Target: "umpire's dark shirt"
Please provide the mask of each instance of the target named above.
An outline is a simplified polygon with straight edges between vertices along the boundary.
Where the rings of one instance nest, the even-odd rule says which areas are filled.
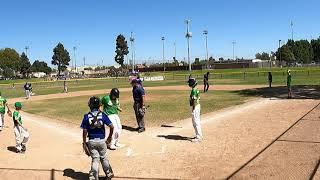
[[[135,85],[137,86],[134,86],[132,91],[133,95],[134,102],[137,103],[141,103],[142,101],[142,96],[146,95],[145,94],[144,89],[139,85]]]
[[[208,76],[207,74],[204,74],[204,81],[207,82],[208,82],[209,77]]]

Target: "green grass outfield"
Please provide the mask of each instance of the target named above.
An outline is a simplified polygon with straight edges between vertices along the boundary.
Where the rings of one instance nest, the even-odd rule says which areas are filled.
[[[267,85],[267,73],[270,69],[266,69],[248,68],[250,69],[216,70],[210,70],[211,73],[210,78],[210,84],[239,85]],[[130,87],[127,76],[116,81],[112,78],[73,80],[68,81],[68,88],[69,92],[88,90],[109,89],[113,87]],[[320,85],[320,68],[292,68],[292,85]],[[166,72],[142,73],[142,76],[147,75],[154,76],[159,75],[163,75],[166,77],[166,81],[150,82],[143,82],[145,87],[155,86],[186,85],[186,80],[189,75],[189,71],[175,71],[173,72]],[[43,95],[63,92],[63,81],[42,81],[42,79],[30,79],[27,81],[32,82],[33,92],[37,95]],[[4,96],[8,98],[25,96],[24,95],[23,87],[25,80],[18,80],[14,81],[0,81],[0,90]],[[273,85],[286,85],[286,68],[272,68],[273,78]],[[193,71],[192,75],[202,82],[202,76],[207,71]],[[15,83],[15,88],[12,88],[12,83]]]
[[[189,91],[164,91],[154,90],[152,91],[148,91],[146,97],[146,104],[151,106],[147,111],[145,119],[147,126],[157,126],[174,122],[186,118],[191,117],[189,103]],[[89,96],[79,96],[81,97],[76,97],[60,99],[56,99],[36,101],[31,101],[23,103],[23,111],[59,120],[74,123],[80,125],[84,113],[89,111],[87,104]],[[205,94],[201,93],[201,114],[218,110],[224,108],[244,103],[249,97],[242,96],[236,93],[228,91],[210,91]],[[121,120],[123,125],[134,127],[136,126],[136,122],[132,106],[133,104],[131,92],[122,92],[120,98],[121,107],[125,110],[120,115]],[[104,95],[99,95],[97,96],[101,97]]]

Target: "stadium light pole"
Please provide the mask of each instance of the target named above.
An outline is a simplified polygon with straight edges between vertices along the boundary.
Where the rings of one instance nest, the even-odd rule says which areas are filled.
[[[204,30],[203,33],[205,36],[205,40],[206,54],[207,68],[208,69],[209,68],[209,64],[208,49],[208,31],[206,30]]]
[[[133,32],[131,32],[131,36],[130,39],[132,51],[131,50],[132,60],[132,72],[134,72],[134,63],[135,65],[134,60],[134,51],[133,53],[134,50],[133,45],[134,47],[134,42],[135,40],[133,36]]]
[[[164,51],[165,47],[164,42],[165,41],[165,37],[161,37],[162,43],[162,56],[163,62],[164,72],[165,70],[165,49]]]
[[[292,20],[290,25],[291,27],[291,36],[292,40],[294,40],[293,33],[293,25],[294,25]]]
[[[281,52],[281,40],[279,40],[279,56],[280,66],[282,69],[282,65]]]
[[[189,32],[189,28],[190,20],[186,19],[185,21],[186,25],[186,33],[185,37],[187,38],[187,42],[188,48],[187,47],[188,55],[189,70],[190,72],[192,71],[190,57],[190,39],[192,36],[192,32]]]
[[[74,59],[75,67],[74,65],[75,69],[75,72],[77,72],[76,58],[76,49],[77,49],[75,45],[73,48],[74,55]]]
[[[236,42],[234,41],[232,42],[233,48],[233,60],[235,60],[235,46]]]
[[[176,43],[174,41],[174,59],[176,59]]]
[[[28,56],[28,54],[29,46],[25,46],[25,51],[27,58]]]

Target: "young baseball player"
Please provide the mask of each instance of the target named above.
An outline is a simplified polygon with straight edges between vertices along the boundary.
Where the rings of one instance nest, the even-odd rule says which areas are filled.
[[[101,162],[102,166],[107,178],[112,178],[114,175],[111,167],[107,158],[107,144],[109,144],[112,138],[113,131],[114,127],[113,127],[112,123],[106,114],[101,111],[100,110],[101,103],[99,98],[94,96],[89,99],[88,105],[90,109],[89,113],[85,114],[83,120],[81,124],[81,128],[83,129],[83,134],[82,138],[83,140],[83,148],[86,154],[92,158],[91,169],[89,173],[89,179],[99,180],[99,162]],[[105,130],[105,124],[110,128],[109,134],[107,140],[105,140],[106,133]],[[87,142],[87,136],[89,140]]]
[[[20,114],[20,110],[22,109],[22,105],[21,102],[17,102],[13,105],[15,106],[15,110],[13,113],[14,131],[16,143],[16,152],[18,153],[25,152],[26,150],[26,142],[24,139],[24,135],[27,130],[24,128],[22,118]]]
[[[197,87],[197,83],[198,83],[195,78],[189,78],[188,83],[189,87],[191,87],[192,88],[190,96],[190,103],[192,114],[192,120],[193,126],[195,130],[196,136],[193,140],[195,142],[199,142],[201,141],[203,137],[202,134],[200,116],[200,112],[201,108],[200,103],[200,92]]]
[[[118,89],[117,88],[113,88],[110,92],[110,94],[103,97],[101,101],[102,102],[103,110],[104,113],[107,114],[112,123],[114,127],[114,130],[110,144],[108,144],[108,148],[112,150],[114,150],[123,146],[119,142],[119,138],[122,131],[122,127],[120,119],[118,113],[119,115],[119,111],[122,112],[122,109],[120,108],[119,97],[120,93]]]
[[[292,82],[291,76],[291,72],[289,69],[287,72],[287,83],[288,95],[288,99],[291,99],[292,97],[291,81]]]
[[[4,121],[6,109],[6,106],[8,110],[7,111],[8,114],[11,115],[11,112],[9,106],[8,106],[6,98],[5,98],[1,96],[1,91],[0,94],[0,114],[1,118],[0,123],[0,131],[2,131],[2,129],[4,126]]]

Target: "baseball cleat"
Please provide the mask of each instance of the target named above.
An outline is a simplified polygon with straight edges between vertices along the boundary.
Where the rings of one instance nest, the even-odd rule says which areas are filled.
[[[26,146],[21,144],[22,148],[21,151],[24,152],[26,151]]]
[[[145,131],[145,128],[139,128],[138,131],[138,133],[141,133]]]
[[[116,150],[118,148],[114,145],[110,145],[109,147],[108,145],[108,149],[112,150]]]
[[[116,143],[115,146],[118,148],[122,148],[126,146],[125,144]]]

